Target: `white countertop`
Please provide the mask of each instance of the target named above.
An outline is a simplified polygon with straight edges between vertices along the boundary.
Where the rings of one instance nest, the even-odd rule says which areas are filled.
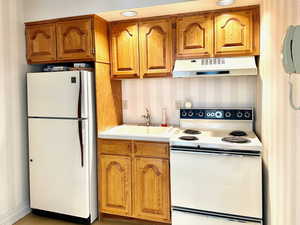
[[[98,138],[113,139],[134,140],[152,141],[159,142],[169,142],[171,137],[175,132],[177,129],[173,127],[169,127],[149,126],[127,125],[121,125],[112,128],[108,130],[101,132],[98,133]]]

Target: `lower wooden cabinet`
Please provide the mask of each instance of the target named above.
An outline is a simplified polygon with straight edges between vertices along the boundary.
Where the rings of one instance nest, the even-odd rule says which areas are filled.
[[[130,216],[132,211],[131,208],[131,185],[132,181],[131,176],[131,161],[130,157],[123,156],[105,155],[101,155],[100,159],[99,180],[100,193],[99,193],[101,197],[99,202],[101,212],[106,213],[110,213],[125,216]]]
[[[134,182],[134,193],[133,191],[134,199],[134,217],[145,219],[158,221],[169,222],[170,218],[170,206],[169,183],[169,161],[165,159],[141,158],[135,158],[133,166]]]
[[[169,152],[165,151],[169,149],[168,143],[163,143],[138,141],[100,139],[98,139],[98,153],[99,171],[98,175],[99,187],[99,200],[100,212],[110,214],[166,223],[170,223],[170,212],[171,208],[170,201],[170,184],[169,161]],[[111,151],[111,149],[119,149],[118,151]],[[151,154],[148,153],[153,145]],[[123,146],[124,150],[120,150],[120,146]]]

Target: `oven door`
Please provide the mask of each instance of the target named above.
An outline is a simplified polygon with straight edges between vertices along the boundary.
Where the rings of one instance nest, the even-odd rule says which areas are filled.
[[[171,190],[172,206],[180,208],[192,209],[201,211],[255,218],[262,218],[262,164],[260,154],[246,154],[242,152],[232,152],[209,149],[185,149],[181,147],[177,148],[171,147]]]

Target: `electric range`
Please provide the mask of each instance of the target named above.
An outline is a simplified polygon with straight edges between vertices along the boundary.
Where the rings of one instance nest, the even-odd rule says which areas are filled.
[[[253,130],[254,117],[252,109],[208,109],[180,109],[180,127],[170,139],[170,146],[181,146],[197,148],[197,147],[206,148],[224,149],[231,150],[261,151],[262,145],[260,141]]]
[[[179,225],[201,224],[228,225],[242,225],[246,223],[250,225],[261,225],[263,221],[262,208],[262,159],[261,155],[262,145],[253,130],[254,114],[252,109],[180,109],[180,129],[170,138],[170,159],[172,211],[172,225]]]

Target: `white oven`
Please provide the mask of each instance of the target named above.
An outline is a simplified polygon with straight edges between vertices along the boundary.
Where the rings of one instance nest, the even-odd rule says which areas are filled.
[[[173,224],[177,225],[194,224],[216,225],[231,224],[240,224],[240,222],[233,222],[232,218],[236,218],[239,221],[254,223],[260,223],[262,216],[262,160],[259,152],[251,151],[246,151],[194,148],[180,146],[180,147],[173,146],[171,149],[171,190],[173,214]],[[180,222],[179,218],[175,220],[178,215],[189,223]],[[195,213],[201,215],[197,217]]]

